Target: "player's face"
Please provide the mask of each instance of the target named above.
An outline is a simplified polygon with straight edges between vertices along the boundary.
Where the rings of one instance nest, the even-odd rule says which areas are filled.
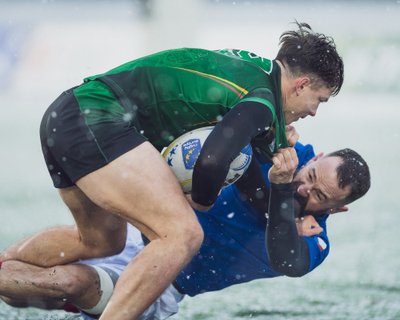
[[[350,188],[348,185],[345,189],[341,189],[338,184],[338,179],[336,169],[341,163],[342,159],[338,157],[320,157],[312,160],[296,174],[293,181],[295,183],[297,195],[306,202],[304,209],[308,212],[322,212],[328,209],[343,206],[343,201],[350,192]]]
[[[287,99],[285,108],[284,112],[285,116],[286,124],[289,124],[298,120],[304,118],[308,116],[315,116],[318,108],[321,102],[327,102],[332,93],[332,89],[330,89],[325,86],[314,86],[310,84],[312,83],[306,81],[304,84],[299,83],[296,87],[296,92]]]

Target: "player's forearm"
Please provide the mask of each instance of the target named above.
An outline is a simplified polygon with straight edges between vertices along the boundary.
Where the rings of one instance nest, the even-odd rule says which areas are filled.
[[[252,157],[252,160],[249,167],[243,175],[235,184],[240,192],[242,199],[246,200],[257,212],[264,216],[268,212],[269,204],[269,188],[268,188],[260,165],[256,157]]]
[[[293,187],[289,184],[271,184],[270,199],[269,216],[266,234],[266,245],[270,263],[273,269],[288,276],[297,277],[301,276],[307,273],[309,268],[309,254],[307,244],[298,234],[296,226],[295,218],[294,197],[293,199],[294,192]]]
[[[253,138],[268,129],[272,121],[272,114],[264,105],[254,102],[241,102],[224,116],[223,120],[217,124],[205,142],[193,171],[192,198],[195,202],[205,206],[213,204],[222,186],[228,172],[230,163]]]

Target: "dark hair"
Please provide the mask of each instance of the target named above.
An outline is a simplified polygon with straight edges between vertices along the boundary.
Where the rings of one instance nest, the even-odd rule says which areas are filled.
[[[346,204],[353,202],[361,197],[366,194],[370,187],[370,175],[369,168],[366,162],[358,153],[351,149],[345,148],[328,154],[327,157],[338,157],[342,159],[342,163],[337,168],[337,174],[339,187],[343,189],[347,186],[350,186],[351,190],[349,195],[344,200]]]
[[[299,29],[298,31],[286,31],[280,37],[280,47],[276,59],[282,62],[294,75],[305,74],[314,75],[318,78],[316,82],[321,81],[329,88],[333,88],[332,96],[337,95],[342,86],[344,77],[344,69],[342,59],[337,52],[335,44],[332,38],[319,33],[315,33],[307,23],[300,23],[295,21]]]

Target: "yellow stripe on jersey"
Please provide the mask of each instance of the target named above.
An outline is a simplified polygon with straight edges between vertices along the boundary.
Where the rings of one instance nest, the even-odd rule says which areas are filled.
[[[247,94],[249,94],[247,90],[232,82],[226,79],[218,77],[214,75],[204,73],[194,70],[183,68],[178,67],[174,67],[174,68],[194,73],[204,77],[206,77],[216,81],[220,83],[234,92],[240,97],[242,97]]]

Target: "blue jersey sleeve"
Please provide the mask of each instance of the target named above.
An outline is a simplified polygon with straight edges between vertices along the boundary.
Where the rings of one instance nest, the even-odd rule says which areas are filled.
[[[320,217],[317,221],[324,231],[317,235],[309,237],[302,237],[305,239],[308,246],[309,254],[309,272],[310,272],[321,264],[329,254],[330,247],[327,232],[326,226],[326,222],[328,215]]]

